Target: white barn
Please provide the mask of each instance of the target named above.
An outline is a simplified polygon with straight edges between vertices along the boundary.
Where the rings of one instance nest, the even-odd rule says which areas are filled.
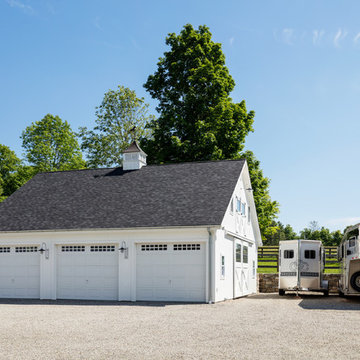
[[[74,299],[133,301],[160,301],[215,302],[256,293],[257,247],[262,245],[246,160],[199,162],[146,166],[146,155],[135,142],[125,151],[123,168],[88,170],[42,173],[37,175],[0,205],[0,298]]]

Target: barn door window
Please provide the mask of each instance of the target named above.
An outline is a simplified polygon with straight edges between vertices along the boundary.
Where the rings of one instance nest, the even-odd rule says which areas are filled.
[[[237,263],[241,263],[241,244],[236,244],[236,261]]]
[[[247,246],[243,246],[243,263],[247,264],[248,262],[248,248]]]

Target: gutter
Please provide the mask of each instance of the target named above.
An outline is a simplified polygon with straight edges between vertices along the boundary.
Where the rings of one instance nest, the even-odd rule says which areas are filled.
[[[220,224],[212,224],[214,225],[207,224],[209,225],[181,226],[169,226],[147,227],[142,227],[116,228],[86,228],[64,229],[50,229],[28,230],[18,230],[0,231],[0,235],[5,234],[28,233],[46,233],[77,232],[112,231],[132,231],[151,230],[168,229],[166,230],[189,229],[201,229],[213,227],[220,228]]]

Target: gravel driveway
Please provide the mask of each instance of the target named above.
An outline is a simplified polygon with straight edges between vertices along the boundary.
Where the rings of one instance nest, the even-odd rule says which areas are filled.
[[[360,298],[348,300],[333,296],[326,298],[319,296],[304,296],[300,298],[291,295],[283,297],[273,294],[261,294],[211,305],[171,304],[139,304],[80,302],[0,301],[0,359],[267,359],[360,359]]]

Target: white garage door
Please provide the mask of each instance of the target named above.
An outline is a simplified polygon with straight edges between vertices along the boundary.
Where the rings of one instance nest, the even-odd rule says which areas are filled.
[[[118,300],[118,251],[117,246],[110,244],[108,245],[64,245],[58,246],[57,253],[57,299],[63,299],[105,300]]]
[[[203,243],[181,243],[169,244],[138,244],[137,249],[136,266],[137,270],[136,279],[136,300],[159,301],[171,301],[202,302],[206,301],[205,289],[206,279],[205,246]]]
[[[32,298],[36,299],[40,298],[40,256],[37,246],[0,246],[0,298]]]

